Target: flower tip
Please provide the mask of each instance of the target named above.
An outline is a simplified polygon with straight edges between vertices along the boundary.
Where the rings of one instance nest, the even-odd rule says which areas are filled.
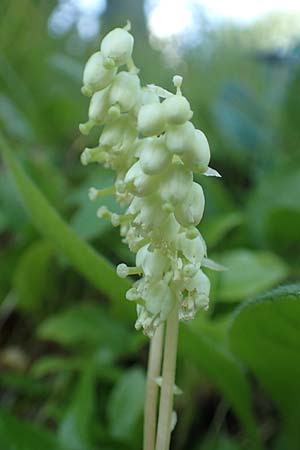
[[[90,188],[89,189],[88,194],[89,198],[91,201],[95,201],[97,198],[98,190],[96,188],[92,187]]]
[[[93,93],[93,92],[88,86],[84,85],[83,87],[82,85],[81,92],[84,96],[91,97]]]
[[[126,278],[129,274],[129,270],[126,264],[122,263],[117,266],[117,275],[121,278]]]
[[[180,88],[182,84],[183,80],[183,77],[179,75],[175,75],[173,78],[173,83],[176,88]]]
[[[123,30],[130,31],[131,29],[131,24],[130,20],[127,20],[126,24],[123,28],[125,29]]]

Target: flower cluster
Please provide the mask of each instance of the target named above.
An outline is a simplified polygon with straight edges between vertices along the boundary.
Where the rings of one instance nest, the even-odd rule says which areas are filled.
[[[113,193],[121,206],[126,207],[124,214],[118,215],[103,207],[98,210],[98,216],[110,219],[114,227],[119,225],[123,240],[136,255],[136,267],[130,267],[121,263],[116,269],[120,277],[135,275],[139,276],[125,297],[137,305],[136,329],[142,328],[147,335],[152,336],[157,326],[167,318],[174,305],[178,303],[179,318],[185,320],[192,319],[199,308],[208,308],[210,284],[208,277],[202,271],[203,266],[214,268],[212,262],[206,258],[206,245],[197,227],[202,218],[205,201],[202,187],[193,180],[193,173],[218,176],[217,172],[209,168],[210,150],[204,133],[196,129],[190,120],[193,114],[189,102],[181,93],[182,76],[174,76],[173,81],[176,90],[174,94],[152,84],[142,88],[132,57],[134,40],[127,25],[124,29],[117,28],[107,34],[102,41],[100,51],[92,55],[85,66],[82,91],[86,95],[91,97],[88,122],[80,125],[81,133],[86,134],[96,125],[103,126],[98,146],[85,149],[81,156],[82,164],[96,162],[113,169],[116,174],[114,187],[100,190],[91,187],[89,194],[91,200],[96,200],[109,193]],[[124,70],[118,71],[122,65]]]

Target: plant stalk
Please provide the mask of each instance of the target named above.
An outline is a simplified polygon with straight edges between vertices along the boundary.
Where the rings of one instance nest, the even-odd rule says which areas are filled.
[[[162,384],[160,400],[158,424],[156,442],[156,450],[169,450],[171,433],[171,423],[172,417],[174,388],[176,364],[178,332],[178,327],[179,323],[178,318],[178,306],[176,305],[170,314],[167,322],[165,342],[163,363]]]
[[[158,386],[155,379],[160,376],[161,370],[162,350],[163,344],[164,324],[161,324],[157,329],[152,339],[151,337],[148,361],[147,379],[146,384],[146,392],[144,414],[144,427],[143,450],[154,450],[155,446],[156,425],[157,415],[158,391]]]

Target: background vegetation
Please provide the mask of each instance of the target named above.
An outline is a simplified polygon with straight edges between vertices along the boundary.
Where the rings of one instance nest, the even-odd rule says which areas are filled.
[[[1,153],[5,161],[0,170],[0,320],[1,332],[0,369],[0,450],[137,450],[141,448],[141,427],[148,340],[133,328],[135,310],[123,297],[128,283],[117,278],[112,264],[132,259],[115,229],[95,215],[97,206],[88,202],[87,191],[90,185],[107,186],[113,175],[99,167],[83,168],[79,161],[80,151],[95,139],[80,136],[77,124],[85,119],[88,101],[80,95],[82,68],[88,57],[98,47],[99,37],[84,40],[76,31],[77,9],[71,1],[63,17],[71,26],[59,34],[59,24],[49,29],[57,3],[53,0],[2,0],[0,23],[0,101]],[[211,309],[207,314],[200,313],[192,324],[181,324],[177,377],[177,382],[184,394],[175,399],[179,420],[173,435],[173,450],[228,450],[253,449],[296,450],[300,449],[300,284],[299,256],[300,250],[300,48],[295,40],[285,52],[260,46],[274,29],[272,19],[245,29],[229,26],[198,32],[188,42],[176,40],[149,43],[142,3],[136,0],[109,1],[100,18],[102,33],[131,19],[136,40],[135,60],[145,83],[151,82],[171,88],[171,77],[175,72],[184,75],[184,93],[191,100],[195,124],[207,133],[212,152],[212,166],[222,173],[223,179],[201,179],[206,195],[206,213],[200,228],[208,244],[210,256],[230,269],[222,274],[210,274],[212,281]],[[205,28],[199,13],[199,30]],[[106,202],[116,208],[111,197]]]

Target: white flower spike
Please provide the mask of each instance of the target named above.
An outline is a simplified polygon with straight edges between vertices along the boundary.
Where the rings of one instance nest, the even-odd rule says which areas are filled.
[[[157,327],[168,318],[171,312],[176,310],[180,320],[192,320],[199,308],[208,309],[210,284],[208,277],[202,271],[203,266],[217,271],[223,268],[207,258],[206,244],[197,228],[204,213],[205,200],[202,187],[193,180],[193,171],[208,176],[220,176],[217,171],[208,167],[210,159],[210,149],[204,133],[196,129],[190,121],[193,115],[190,104],[181,91],[183,80],[181,76],[175,74],[173,81],[176,92],[172,93],[158,86],[150,85],[142,87],[132,57],[134,40],[128,25],[124,28],[117,28],[106,35],[102,41],[100,51],[91,56],[86,65],[83,78],[83,93],[91,97],[88,122],[80,126],[82,133],[87,134],[94,125],[104,125],[99,141],[99,145],[93,148],[86,148],[81,155],[81,161],[85,165],[94,161],[114,170],[116,174],[114,186],[102,189],[91,188],[88,196],[94,201],[112,193],[120,204],[126,207],[124,214],[119,215],[110,211],[105,207],[100,207],[97,213],[98,217],[110,220],[114,226],[119,226],[123,240],[136,255],[135,268],[122,263],[117,266],[117,274],[121,277],[136,276],[132,288],[127,291],[126,298],[136,304],[138,317],[135,326],[152,337]]]

